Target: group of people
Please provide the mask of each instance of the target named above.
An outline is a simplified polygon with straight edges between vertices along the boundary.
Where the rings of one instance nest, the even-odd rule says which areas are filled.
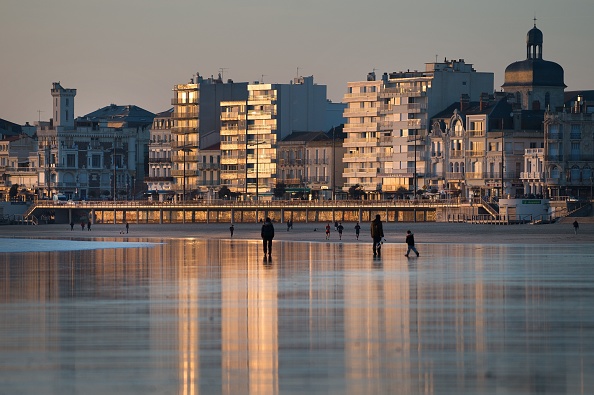
[[[371,223],[371,235],[373,243],[373,256],[381,256],[381,249],[384,238],[383,224],[381,220],[381,216],[378,213],[375,218]],[[265,221],[261,229],[261,235],[263,242],[263,246],[264,256],[271,257],[272,247],[272,243],[274,236],[274,227],[270,218],[266,217]],[[420,254],[415,246],[414,234],[409,229],[406,234],[405,242],[407,245],[407,250],[405,256],[408,257],[412,250],[418,258]],[[339,238],[341,241],[344,227],[340,222],[335,222],[335,229],[339,234]],[[355,226],[356,238],[359,239],[361,227],[357,221]],[[329,239],[331,228],[330,223],[327,223],[325,228],[327,241]],[[233,225],[230,226],[231,238],[233,235]]]

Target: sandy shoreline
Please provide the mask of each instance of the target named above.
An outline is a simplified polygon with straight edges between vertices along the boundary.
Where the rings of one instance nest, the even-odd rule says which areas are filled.
[[[531,243],[536,244],[573,244],[592,243],[594,239],[594,223],[583,223],[575,236],[571,222],[567,220],[559,223],[540,225],[483,225],[460,223],[384,223],[386,238],[389,243],[403,243],[406,230],[412,230],[418,243],[438,243],[519,244]],[[94,224],[91,231],[81,231],[80,225],[75,225],[73,232],[68,225],[58,224],[33,226],[29,225],[12,225],[0,226],[0,237],[35,238],[85,239],[106,238],[118,240],[140,240],[180,238],[230,239],[229,223],[218,223],[212,224],[195,223],[191,224],[131,224],[127,235],[123,224]],[[324,223],[295,223],[293,230],[287,232],[285,224],[275,224],[276,233],[275,240],[298,241],[325,241]],[[369,230],[369,223],[362,223],[359,242],[355,237],[354,223],[344,223],[342,242],[364,243],[370,241]],[[249,240],[260,240],[260,225],[254,224],[239,223],[235,225],[234,239]],[[332,226],[330,242],[339,242],[339,236]]]

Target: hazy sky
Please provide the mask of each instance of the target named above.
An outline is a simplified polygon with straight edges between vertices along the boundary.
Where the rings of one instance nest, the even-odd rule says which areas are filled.
[[[66,88],[76,88],[75,115],[80,116],[110,104],[134,104],[155,113],[170,108],[173,84],[186,83],[195,71],[206,77],[217,74],[224,67],[224,79],[252,82],[263,78],[265,82],[288,83],[296,74],[313,75],[315,83],[327,85],[330,100],[341,101],[347,82],[363,80],[374,68],[379,75],[385,71],[424,70],[424,63],[445,59],[464,59],[479,71],[494,72],[496,90],[503,82],[505,66],[526,57],[526,34],[533,25],[534,15],[544,36],[543,58],[559,63],[565,69],[565,82],[569,90],[594,89],[594,0],[357,0],[0,0],[0,118],[21,124],[37,121],[41,110],[41,120],[47,120],[51,113],[51,83],[58,81]]]

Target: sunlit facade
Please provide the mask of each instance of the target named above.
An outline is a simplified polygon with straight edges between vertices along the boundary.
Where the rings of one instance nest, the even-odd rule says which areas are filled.
[[[326,125],[326,86],[313,84],[313,77],[299,77],[291,84],[270,84],[258,83],[248,85],[248,101],[225,101],[221,103],[221,185],[227,187],[233,192],[260,198],[265,196],[270,198],[277,181],[277,141],[296,131],[321,131]]]
[[[347,150],[345,157],[345,190],[353,186],[360,185],[366,192],[393,193],[402,187],[408,190],[424,187],[426,183],[425,174],[428,168],[427,137],[430,128],[429,121],[432,116],[460,98],[461,94],[467,94],[471,100],[478,100],[481,93],[493,91],[493,73],[478,72],[463,60],[447,60],[443,62],[427,63],[424,72],[414,71],[384,73],[381,80],[376,80],[376,73],[370,73],[365,81],[348,83],[344,101],[349,104],[344,114],[347,119],[344,131],[347,135],[344,145]]]
[[[174,107],[172,116],[173,124],[172,131],[172,173],[176,198],[180,200],[195,198],[201,196],[212,188],[212,184],[202,184],[205,177],[203,170],[201,149],[213,146],[212,135],[216,135],[214,143],[218,143],[221,126],[220,112],[221,108],[221,102],[232,100],[244,100],[247,96],[247,83],[234,83],[231,79],[224,83],[220,75],[217,79],[211,78],[205,79],[197,73],[188,84],[178,84],[174,86],[172,103]],[[210,174],[205,178],[210,181]]]

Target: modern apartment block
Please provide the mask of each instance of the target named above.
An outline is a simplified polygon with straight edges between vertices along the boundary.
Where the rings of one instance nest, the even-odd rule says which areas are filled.
[[[464,94],[471,100],[479,100],[481,93],[493,91],[494,77],[491,72],[478,72],[463,60],[447,60],[443,62],[427,63],[424,71],[413,71],[384,73],[381,80],[376,80],[376,73],[369,73],[366,81],[349,82],[343,101],[349,104],[344,114],[347,120],[344,131],[347,136],[343,146],[348,150],[344,157],[346,182],[344,190],[359,184],[368,193],[392,193],[403,187],[409,190],[418,189],[426,184],[425,176],[428,160],[426,152],[430,118],[457,100]]]
[[[328,104],[326,97],[326,86],[314,84],[312,76],[295,78],[291,84],[273,84],[255,83],[247,86],[248,94],[247,100],[221,101],[221,184],[229,188],[232,192],[251,195],[257,198],[264,196],[271,197],[277,181],[277,143],[294,131],[322,131],[326,125],[326,115]]]
[[[172,137],[171,130],[173,126],[173,122],[172,118],[173,108],[166,111],[156,114],[150,131],[148,166],[148,174],[145,180],[147,187],[147,193],[154,198],[163,201],[171,196],[174,192],[173,178],[171,174],[172,162],[172,154],[171,149]]]
[[[174,179],[174,186],[177,197],[181,200],[198,195],[205,188],[201,185],[202,173],[200,161],[202,157],[199,151],[213,144],[203,142],[203,135],[216,135],[218,141],[221,124],[220,113],[221,109],[220,102],[237,100],[246,102],[247,94],[247,83],[234,83],[231,79],[224,83],[220,75],[218,79],[211,78],[205,79],[197,73],[187,84],[179,84],[174,86],[173,111],[172,145],[173,159],[172,175]]]

